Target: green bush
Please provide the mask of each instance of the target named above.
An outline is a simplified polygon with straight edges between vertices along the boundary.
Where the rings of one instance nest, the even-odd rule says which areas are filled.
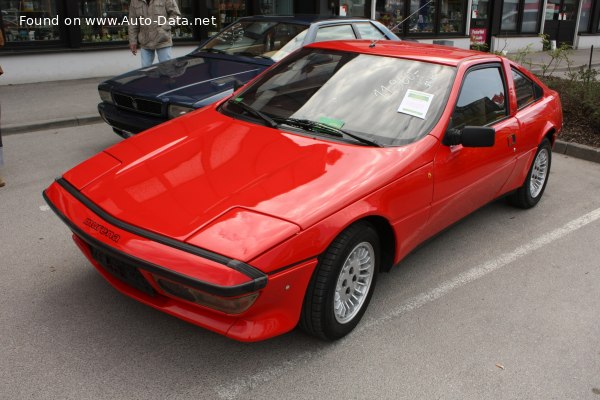
[[[580,70],[572,74],[568,79],[564,79],[556,77],[547,77],[543,78],[544,82],[551,88],[560,94],[563,109],[565,130],[586,131],[598,136],[600,140],[600,83],[597,79],[598,72],[594,70],[588,70],[582,67]]]

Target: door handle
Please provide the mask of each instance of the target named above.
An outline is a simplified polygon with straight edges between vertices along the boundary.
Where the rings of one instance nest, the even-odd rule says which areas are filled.
[[[509,134],[507,137],[508,144],[509,148],[510,146],[514,146],[516,143],[516,134]]]

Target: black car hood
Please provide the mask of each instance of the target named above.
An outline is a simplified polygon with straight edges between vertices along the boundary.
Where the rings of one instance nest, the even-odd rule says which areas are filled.
[[[148,98],[156,98],[174,103],[191,105],[201,100],[206,99],[233,88],[233,83],[237,80],[244,83],[253,78],[273,63],[268,60],[255,60],[244,57],[202,53],[194,53],[182,57],[129,72],[106,81],[102,86],[109,85],[114,92]]]

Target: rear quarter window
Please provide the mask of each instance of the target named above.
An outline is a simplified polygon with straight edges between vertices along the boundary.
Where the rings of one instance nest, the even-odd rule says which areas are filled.
[[[523,74],[514,68],[511,68],[512,75],[514,82],[517,100],[517,108],[520,109],[530,104],[539,99],[543,96],[543,89],[538,85]]]

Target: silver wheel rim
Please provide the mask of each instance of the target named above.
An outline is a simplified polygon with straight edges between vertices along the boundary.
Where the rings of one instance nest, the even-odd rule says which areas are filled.
[[[534,162],[532,171],[530,179],[530,194],[532,198],[536,198],[541,192],[547,177],[548,167],[548,163],[549,157],[548,150],[544,148],[538,153]]]
[[[334,297],[334,312],[337,322],[344,324],[352,320],[361,309],[367,297],[374,275],[375,257],[374,250],[371,244],[367,242],[362,242],[355,246],[346,259],[338,277]]]

